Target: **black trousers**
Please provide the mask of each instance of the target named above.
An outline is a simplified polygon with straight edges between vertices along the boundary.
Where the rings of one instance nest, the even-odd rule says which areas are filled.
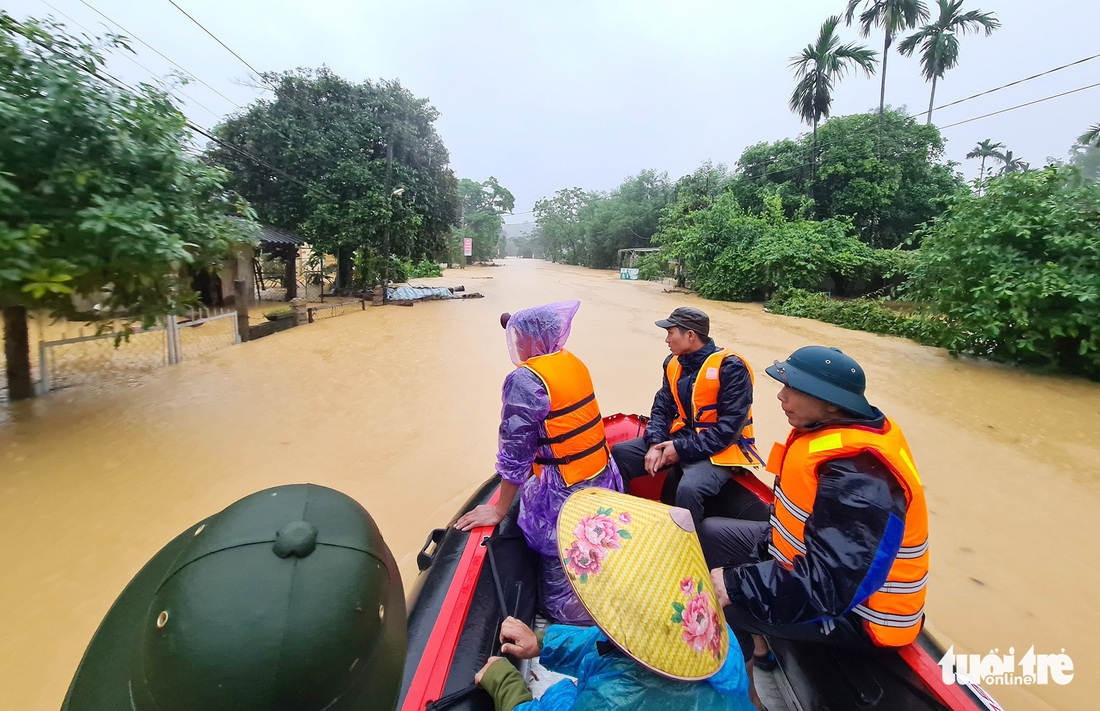
[[[726,619],[738,640],[745,662],[752,656],[754,647],[751,635],[756,634],[782,639],[812,642],[854,649],[869,649],[875,647],[863,630],[860,618],[853,612],[823,621],[775,625],[760,621],[744,605],[732,604],[724,609]],[[771,526],[767,521],[749,521],[714,517],[705,519],[699,531],[700,540],[708,567],[735,567],[760,561],[761,542],[766,540]]]
[[[766,521],[769,515],[768,507],[752,492],[739,483],[738,478],[753,475],[740,467],[725,467],[712,464],[707,458],[701,461],[674,465],[666,483],[666,490],[675,485],[674,494],[665,502],[687,509],[691,514],[699,531],[705,516],[717,515],[746,520]],[[644,468],[644,459],[649,447],[642,438],[635,438],[612,446],[612,453],[625,484],[632,479],[647,475]]]

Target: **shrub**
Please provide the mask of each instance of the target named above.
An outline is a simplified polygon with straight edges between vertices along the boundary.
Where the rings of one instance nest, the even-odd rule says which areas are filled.
[[[945,347],[958,335],[947,321],[937,316],[918,313],[904,314],[890,308],[885,300],[863,298],[851,300],[833,299],[822,293],[811,293],[801,289],[781,289],[765,305],[769,311],[784,315],[816,319],[854,330],[905,337],[925,345]]]
[[[1083,180],[1076,168],[1050,165],[1042,171],[1013,173],[991,181],[984,196],[966,195],[956,198],[945,213],[922,232],[923,242],[919,262],[909,292],[915,299],[925,301],[958,327],[949,345],[953,352],[971,353],[999,360],[1061,370],[1100,379],[1100,184]]]

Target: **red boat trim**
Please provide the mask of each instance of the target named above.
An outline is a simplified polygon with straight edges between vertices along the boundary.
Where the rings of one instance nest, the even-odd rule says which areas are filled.
[[[447,595],[444,600],[402,707],[402,711],[423,711],[427,704],[441,697],[450,669],[453,656],[466,621],[472,599],[487,553],[487,548],[482,545],[483,539],[492,535],[494,527],[484,526],[471,530]],[[499,499],[500,491],[498,487],[487,503],[494,506]]]
[[[936,661],[922,648],[916,642],[898,649],[899,655],[917,674],[928,689],[945,705],[953,711],[961,711],[978,708],[973,701],[958,684],[945,684],[942,677],[942,669]]]
[[[771,504],[774,500],[774,494],[773,490],[750,471],[745,475],[741,475],[737,477],[737,482],[754,494],[765,504]]]

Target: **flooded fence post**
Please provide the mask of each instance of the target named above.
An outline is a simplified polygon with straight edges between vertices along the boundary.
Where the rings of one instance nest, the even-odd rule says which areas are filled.
[[[42,395],[48,393],[51,387],[50,380],[47,357],[48,348],[45,341],[39,341],[39,373],[40,377],[38,387],[38,394]]]
[[[249,321],[246,285],[245,280],[234,280],[235,304],[237,316],[237,332],[241,342],[245,342],[249,340]]]

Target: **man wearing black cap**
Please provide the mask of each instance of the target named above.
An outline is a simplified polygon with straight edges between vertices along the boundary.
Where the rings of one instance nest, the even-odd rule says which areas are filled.
[[[809,345],[765,370],[784,385],[777,396],[792,428],[785,444],[775,444],[767,469],[778,476],[770,523],[708,518],[699,533],[718,595],[747,662],[751,662],[751,633],[858,648],[901,647],[914,641],[921,630],[928,568],[928,522],[923,488],[900,426],[866,401],[864,371],[854,359],[833,348]]]
[[[746,362],[738,354],[717,347],[709,336],[710,321],[706,313],[692,307],[678,307],[665,319],[656,321],[656,325],[667,330],[666,342],[672,354],[664,361],[662,386],[655,396],[645,436],[624,442],[611,449],[624,481],[678,465],[683,474],[676,488],[675,505],[690,510],[697,528],[703,520],[705,502],[722,490],[724,514],[740,519],[766,520],[768,508],[752,493],[735,482],[742,476],[752,476],[741,467],[763,466],[755,447],[751,416],[753,376]]]

